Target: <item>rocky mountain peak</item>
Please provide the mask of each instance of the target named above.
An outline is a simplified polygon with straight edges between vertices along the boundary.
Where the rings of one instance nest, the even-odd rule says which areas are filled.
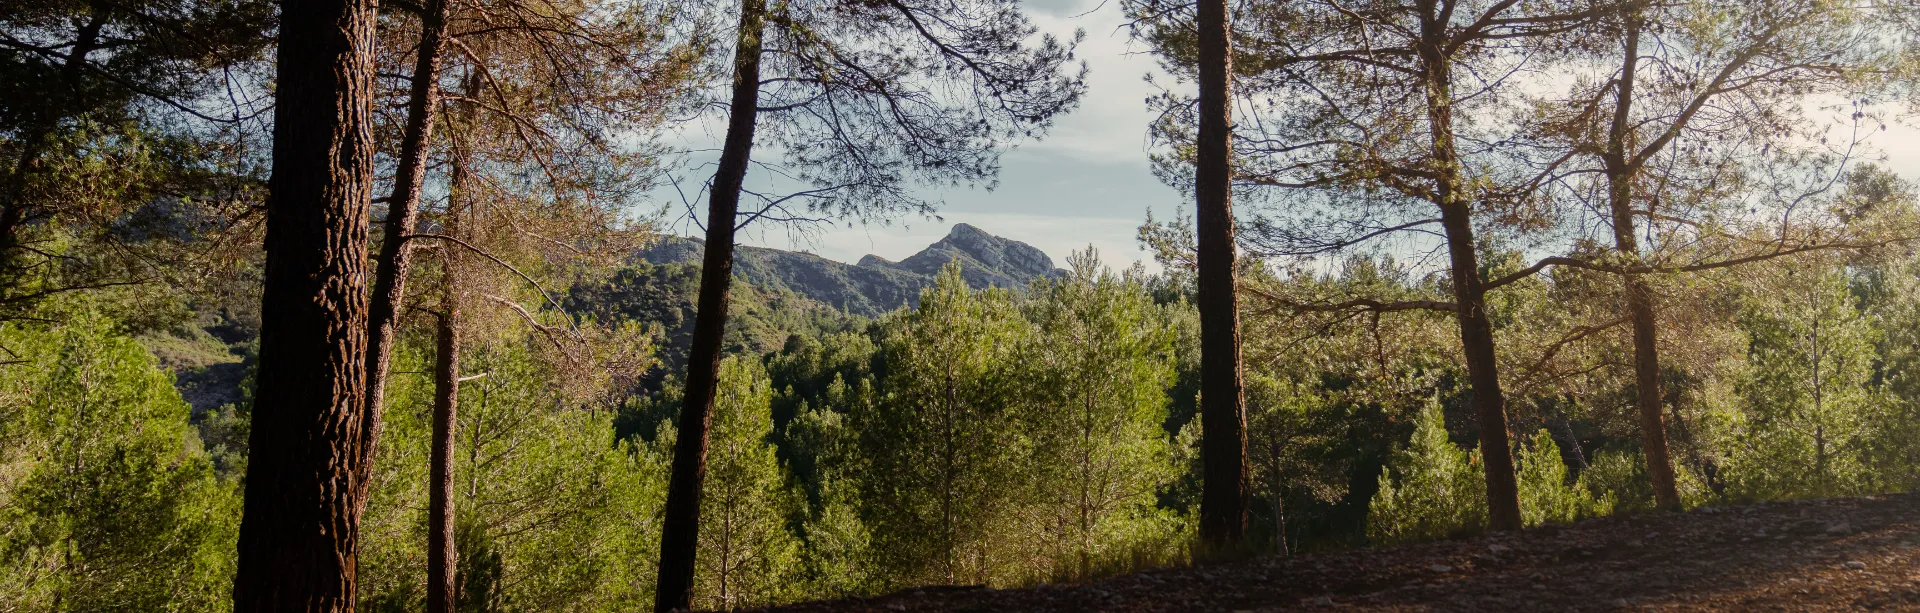
[[[1059,276],[1063,273],[1055,268],[1050,257],[1028,244],[994,235],[969,224],[959,223],[954,226],[947,236],[919,252],[896,263],[887,263],[889,267],[935,276],[950,262],[959,261],[964,275],[975,286],[1021,287],[1034,278]]]
[[[960,222],[943,238],[915,254],[896,262],[869,253],[852,266],[803,253],[743,246],[736,250],[735,271],[738,279],[766,289],[787,289],[855,314],[872,316],[917,302],[919,290],[930,284],[949,262],[959,262],[963,279],[973,288],[998,287],[1023,288],[1037,278],[1061,278],[1067,273],[1054,267],[1051,257],[1031,245],[992,234],[974,226]],[[669,238],[638,255],[656,264],[699,263],[705,244],[690,238]]]

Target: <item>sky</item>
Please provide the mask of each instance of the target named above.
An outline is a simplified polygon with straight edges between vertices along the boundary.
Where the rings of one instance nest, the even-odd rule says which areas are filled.
[[[890,225],[842,225],[795,237],[777,225],[750,226],[740,237],[745,244],[815,253],[829,259],[852,263],[869,253],[897,261],[944,237],[954,223],[969,223],[991,233],[1033,245],[1050,255],[1057,266],[1064,266],[1067,253],[1091,246],[1098,250],[1103,261],[1120,269],[1138,261],[1157,268],[1136,241],[1136,231],[1151,209],[1156,219],[1170,219],[1180,212],[1192,213],[1193,197],[1166,186],[1151,174],[1146,129],[1153,117],[1145,101],[1169,81],[1145,46],[1129,40],[1118,0],[1031,0],[1025,4],[1039,29],[1066,39],[1078,28],[1087,34],[1076,53],[1089,67],[1086,95],[1077,109],[1058,120],[1052,132],[1043,140],[1025,142],[1004,155],[997,189],[960,189],[922,195],[943,203],[938,220],[913,217],[894,220]],[[1920,118],[1908,118],[1871,137],[1868,144],[1886,157],[1885,165],[1909,180],[1920,181]],[[1146,82],[1148,74],[1157,75],[1157,84]],[[681,223],[680,232],[694,230]]]
[[[1193,207],[1189,198],[1160,182],[1151,174],[1145,130],[1152,118],[1145,101],[1159,86],[1145,82],[1146,74],[1159,71],[1144,45],[1131,43],[1116,0],[1035,0],[1025,3],[1037,27],[1067,40],[1079,28],[1087,34],[1075,53],[1089,68],[1087,92],[1077,109],[1058,120],[1047,138],[1024,142],[1002,156],[998,187],[991,191],[963,188],[922,195],[943,203],[937,220],[910,217],[893,220],[892,225],[859,225],[825,228],[811,236],[795,237],[776,224],[749,226],[740,237],[745,244],[815,253],[834,261],[855,262],[868,253],[897,261],[944,237],[955,223],[968,223],[994,234],[1037,246],[1064,268],[1067,253],[1093,246],[1105,262],[1118,268],[1140,261],[1153,264],[1134,238],[1150,207],[1156,218],[1171,218],[1179,206]]]

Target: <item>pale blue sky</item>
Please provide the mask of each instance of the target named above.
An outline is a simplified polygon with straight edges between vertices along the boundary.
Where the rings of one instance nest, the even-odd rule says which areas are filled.
[[[1068,252],[1091,245],[1099,249],[1105,262],[1120,268],[1151,257],[1136,244],[1135,233],[1150,207],[1157,218],[1166,219],[1193,207],[1191,195],[1174,191],[1151,176],[1145,131],[1152,118],[1144,100],[1158,91],[1144,77],[1159,70],[1143,46],[1129,41],[1117,0],[1037,0],[1027,4],[1041,30],[1066,38],[1078,27],[1087,33],[1077,52],[1090,68],[1087,96],[1077,110],[1061,119],[1046,140],[1024,143],[1003,157],[1003,169],[997,190],[963,189],[928,195],[944,201],[940,220],[898,219],[893,224],[827,228],[809,237],[794,237],[777,225],[750,228],[742,237],[746,244],[812,252],[837,261],[852,262],[869,253],[898,261],[944,236],[953,223],[967,222],[994,234],[1033,244],[1062,265]],[[1873,136],[1869,145],[1887,156],[1887,165],[1909,180],[1920,180],[1920,121],[1908,118]],[[1162,74],[1157,82],[1170,83]]]
[[[1035,245],[1063,266],[1068,252],[1094,245],[1107,263],[1120,267],[1151,258],[1140,250],[1134,237],[1150,206],[1160,218],[1172,218],[1175,207],[1192,206],[1189,198],[1159,182],[1150,171],[1145,129],[1152,118],[1144,100],[1158,90],[1143,78],[1155,69],[1155,60],[1129,41],[1117,0],[1040,0],[1028,3],[1037,27],[1066,39],[1078,28],[1087,33],[1076,54],[1089,65],[1088,92],[1077,110],[1061,118],[1045,140],[1025,142],[1003,156],[999,187],[991,192],[978,188],[953,190],[928,195],[944,202],[939,221],[905,217],[890,224],[828,228],[812,237],[793,238],[779,225],[751,227],[741,237],[746,244],[814,252],[830,259],[851,263],[869,253],[898,261],[946,235],[953,223],[969,223],[994,234]]]

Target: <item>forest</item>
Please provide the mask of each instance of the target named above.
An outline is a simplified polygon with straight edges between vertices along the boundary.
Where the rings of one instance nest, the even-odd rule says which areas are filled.
[[[1037,144],[1093,97],[1082,31],[1052,31],[1020,0],[0,0],[0,611],[729,611],[962,585],[997,590],[1081,583],[1155,569],[1394,547],[1582,522],[1756,503],[1872,496],[1920,488],[1920,167],[1898,151],[1920,117],[1920,3],[1894,0],[1118,0],[1130,49],[1153,58],[1151,121],[1129,126],[1154,177],[1183,196],[1137,224],[1143,262],[1089,247],[1056,257],[967,224],[913,259],[837,266],[744,244],[755,232],[940,224],[946,191],[995,187],[1008,151]]]

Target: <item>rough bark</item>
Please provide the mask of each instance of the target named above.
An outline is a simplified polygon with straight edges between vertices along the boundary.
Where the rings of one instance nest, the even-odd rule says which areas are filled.
[[[1203,437],[1203,488],[1200,513],[1200,536],[1211,546],[1224,548],[1239,545],[1244,536],[1250,488],[1236,284],[1236,251],[1230,187],[1231,100],[1230,96],[1231,52],[1226,0],[1200,0],[1198,5],[1199,49],[1198,75],[1200,120],[1196,154],[1197,306],[1201,317],[1202,349],[1201,414]]]
[[[1485,291],[1478,275],[1478,266],[1469,215],[1464,204],[1456,204],[1443,209],[1443,227],[1446,231],[1461,340],[1471,388],[1471,401],[1475,414],[1486,485],[1489,527],[1497,531],[1519,530],[1522,526],[1515,469],[1502,390],[1500,386],[1492,325],[1486,310]]]
[[[366,380],[366,319],[367,211],[373,176],[370,105],[373,89],[373,0],[282,0],[271,173],[269,181],[261,334],[255,396],[234,592],[234,611],[241,613],[276,611],[336,612],[353,610],[359,505],[356,475],[361,471]]]
[[[454,537],[455,511],[453,503],[453,477],[451,463],[458,406],[460,350],[459,307],[450,281],[437,322],[434,405],[432,417],[432,447],[430,451],[429,531],[428,556],[427,607],[428,613],[452,613],[456,595],[455,570],[457,559]]]
[[[366,440],[362,442],[363,465],[370,465],[381,432],[384,395],[412,251],[408,241],[401,239],[417,225],[421,189],[427,158],[427,146],[434,129],[440,89],[436,86],[445,44],[445,20],[448,10],[448,0],[428,0],[421,10],[421,39],[410,86],[407,121],[399,148],[399,156],[385,218],[382,224],[382,242],[375,260],[375,272],[369,304],[366,401],[361,419],[367,424]],[[363,479],[358,493],[364,502],[367,484]]]
[[[766,7],[766,0],[741,0],[729,120],[718,168],[709,195],[705,248],[695,322],[665,510],[655,605],[658,612],[691,609],[701,501],[712,412],[728,308],[739,197],[750,160],[757,115],[762,44]]]
[[[1516,476],[1502,390],[1500,386],[1493,328],[1486,309],[1484,281],[1480,278],[1470,205],[1461,189],[1460,166],[1452,120],[1451,58],[1445,57],[1445,29],[1430,0],[1423,3],[1423,39],[1416,45],[1426,80],[1426,112],[1430,130],[1434,199],[1441,213],[1441,223],[1446,237],[1462,348],[1468,372],[1485,473],[1489,528],[1500,532],[1522,528]]]
[[[1641,275],[1629,273],[1622,277],[1625,304],[1632,329],[1636,398],[1643,451],[1657,507],[1666,510],[1678,510],[1680,503],[1662,412],[1662,390],[1657,343],[1657,320],[1649,287]],[[1642,24],[1636,5],[1630,3],[1622,8],[1625,34],[1622,70],[1616,88],[1616,102],[1604,158],[1616,250],[1629,257],[1639,256],[1632,208],[1633,184],[1638,169],[1627,152],[1639,54],[1639,40]]]

